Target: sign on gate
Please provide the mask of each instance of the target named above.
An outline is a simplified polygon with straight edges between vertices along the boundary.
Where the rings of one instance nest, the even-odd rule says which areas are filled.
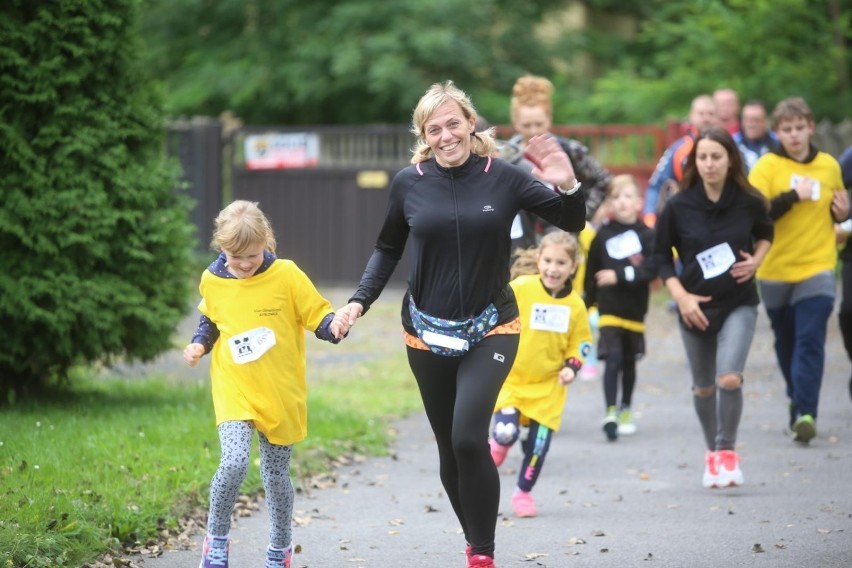
[[[255,170],[265,169],[313,168],[317,166],[319,159],[319,136],[312,133],[268,133],[266,134],[250,135],[245,138],[245,160],[246,168]]]

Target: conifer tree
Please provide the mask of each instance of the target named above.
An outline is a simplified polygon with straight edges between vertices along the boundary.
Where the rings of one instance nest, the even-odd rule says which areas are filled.
[[[121,358],[149,360],[169,347],[174,327],[188,307],[193,229],[188,219],[188,199],[178,190],[179,166],[165,156],[164,147],[165,125],[157,90],[145,79],[137,59],[137,0],[7,0],[0,4],[0,123],[0,373],[0,401],[14,393],[36,392],[51,380],[66,377],[71,366]]]

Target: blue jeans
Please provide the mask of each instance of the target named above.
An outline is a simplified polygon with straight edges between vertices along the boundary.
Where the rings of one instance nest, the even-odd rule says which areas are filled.
[[[834,298],[829,296],[812,296],[798,301],[792,304],[774,308],[767,308],[767,312],[775,337],[774,346],[778,362],[786,383],[787,396],[792,402],[794,415],[810,414],[816,419],[820,389],[824,371],[827,324],[833,308]]]

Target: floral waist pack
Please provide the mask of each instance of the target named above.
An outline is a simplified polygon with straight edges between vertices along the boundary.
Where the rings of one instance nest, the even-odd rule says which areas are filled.
[[[413,325],[419,338],[428,346],[433,353],[445,356],[461,356],[482,339],[496,326],[499,316],[496,306],[492,303],[488,305],[482,313],[465,320],[452,320],[435,317],[419,310],[416,306],[413,298],[409,296],[409,311]]]

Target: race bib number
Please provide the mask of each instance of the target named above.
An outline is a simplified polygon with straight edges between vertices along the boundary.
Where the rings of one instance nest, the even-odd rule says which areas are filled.
[[[638,234],[633,230],[629,230],[607,240],[605,244],[606,250],[609,256],[617,261],[623,259],[642,252],[642,246]]]
[[[531,320],[529,324],[529,329],[564,333],[568,331],[570,320],[570,309],[568,306],[549,304],[536,303],[532,305]]]
[[[729,244],[727,243],[722,243],[697,254],[696,258],[702,270],[705,279],[711,279],[725,272],[736,262],[736,258]]]
[[[238,364],[243,364],[257,360],[276,344],[276,339],[273,330],[265,327],[260,327],[238,334],[229,339],[228,343],[234,362]]]
[[[820,181],[814,179],[810,179],[811,183],[811,201],[818,201],[820,198],[821,190],[821,186]],[[805,179],[805,176],[794,174],[791,177],[791,189],[795,189],[800,182]]]

